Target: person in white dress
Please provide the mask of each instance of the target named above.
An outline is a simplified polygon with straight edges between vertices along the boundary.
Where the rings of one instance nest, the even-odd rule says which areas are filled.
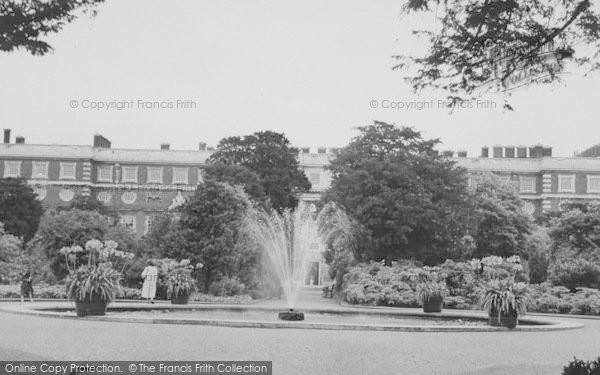
[[[149,260],[146,266],[141,275],[143,280],[144,280],[142,288],[142,298],[148,299],[148,302],[153,304],[156,293],[156,289],[158,276],[158,269],[154,266],[153,261]]]

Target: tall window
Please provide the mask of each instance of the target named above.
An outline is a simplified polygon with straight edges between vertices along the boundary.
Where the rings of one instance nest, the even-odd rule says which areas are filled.
[[[136,217],[133,215],[121,215],[121,224],[126,228],[132,232],[136,233]]]
[[[48,177],[48,170],[49,162],[37,161],[33,161],[32,164],[32,178],[35,179],[47,179]]]
[[[76,163],[65,163],[61,162],[60,165],[59,179],[68,179],[72,180],[76,179]]]
[[[200,184],[204,183],[204,178],[203,171],[200,167],[198,170],[198,182],[196,183]]]
[[[309,180],[312,186],[315,187],[320,185],[321,181],[321,177],[320,173],[309,173]]]
[[[152,228],[153,221],[154,219],[154,215],[146,215],[145,217],[144,234],[148,234],[149,232]]]
[[[590,193],[600,193],[600,176],[588,176],[587,179],[587,192]]]
[[[4,164],[4,178],[12,177],[17,178],[21,176],[21,161],[5,161]]]
[[[99,166],[97,170],[97,180],[101,182],[113,182],[112,172],[113,168],[112,166]]]
[[[188,182],[188,168],[173,168],[173,184],[187,184]]]
[[[163,168],[161,167],[148,167],[147,170],[147,183],[157,183],[162,184],[163,182]]]
[[[520,192],[523,193],[536,193],[536,177],[532,176],[520,176]]]
[[[575,176],[573,175],[559,175],[558,178],[558,191],[561,192],[565,192],[574,193],[575,191]]]
[[[123,166],[122,169],[122,182],[126,182],[137,183],[138,181],[138,167],[132,166]]]

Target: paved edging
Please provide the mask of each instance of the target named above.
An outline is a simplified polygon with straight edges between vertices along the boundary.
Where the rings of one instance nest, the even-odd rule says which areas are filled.
[[[63,311],[46,311],[50,309],[66,310],[73,309],[73,302],[49,303],[33,303],[18,305],[0,306],[0,311],[9,313],[54,318],[129,323],[164,324],[182,324],[233,327],[260,328],[318,329],[323,330],[356,330],[422,332],[497,332],[501,331],[542,332],[582,328],[583,324],[579,323],[533,317],[522,318],[520,321],[537,325],[519,326],[511,330],[502,327],[482,326],[422,325],[374,325],[339,323],[323,323],[274,321],[254,321],[207,319],[198,319],[162,318],[150,317],[146,318],[111,315],[101,316],[77,317],[73,312]],[[427,314],[415,309],[400,311],[387,309],[351,308],[340,307],[331,309],[317,308],[301,309],[305,312],[351,314],[362,314],[421,317],[487,319],[485,312],[460,312],[452,311],[436,314]],[[172,305],[168,303],[159,303],[154,305],[137,303],[120,303],[109,307],[109,311],[130,308],[145,310],[206,310],[215,309],[238,310],[282,311],[282,308],[260,306],[242,305],[203,305],[199,304],[187,305]]]

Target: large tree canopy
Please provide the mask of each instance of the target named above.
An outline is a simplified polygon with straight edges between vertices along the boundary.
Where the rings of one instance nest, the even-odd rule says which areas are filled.
[[[0,5],[0,51],[10,52],[22,48],[34,55],[43,55],[53,49],[43,38],[52,33],[58,32],[67,24],[76,19],[78,12],[95,12],[94,6],[105,0],[1,0]]]
[[[0,221],[4,223],[4,227],[7,232],[23,238],[25,243],[32,238],[38,228],[40,218],[43,213],[42,204],[37,200],[34,191],[29,187],[24,179],[7,178],[5,179],[0,179]]]
[[[557,217],[550,219],[550,235],[553,241],[553,251],[555,257],[566,256],[582,256],[600,261],[600,205],[596,203],[590,204],[567,204],[563,207],[564,211]]]
[[[159,256],[180,259],[189,259],[194,263],[202,262],[202,282],[206,291],[212,282],[224,277],[240,276],[244,282],[244,276],[249,276],[252,265],[256,264],[258,257],[257,249],[243,246],[240,242],[240,231],[243,219],[251,205],[247,195],[240,187],[233,187],[226,183],[219,182],[212,179],[207,179],[204,184],[199,185],[194,195],[190,197],[180,209],[180,219],[164,217],[161,221],[162,227],[154,226],[149,236],[155,249],[154,253]]]
[[[464,233],[463,211],[468,209],[469,196],[467,192],[465,171],[455,167],[453,162],[439,155],[434,149],[439,140],[424,140],[420,133],[410,128],[401,128],[378,121],[373,125],[359,128],[360,134],[347,146],[339,151],[329,167],[332,173],[331,189],[324,196],[324,200],[332,200],[344,207],[349,215],[364,226],[370,236],[370,258],[377,260],[385,259],[388,264],[393,260],[401,258],[413,258],[431,263],[435,263],[447,258],[455,245],[455,240]]]
[[[227,164],[235,164],[243,166],[258,175],[265,193],[276,210],[280,212],[288,208],[295,208],[298,202],[297,195],[310,189],[310,183],[300,168],[298,158],[299,150],[291,146],[289,141],[284,134],[268,131],[263,131],[242,137],[229,137],[220,141],[217,147],[217,151],[211,155],[211,161]]]
[[[270,207],[269,199],[266,195],[262,186],[260,177],[258,175],[242,165],[230,164],[226,164],[218,162],[214,162],[206,165],[204,170],[206,178],[213,179],[218,181],[227,183],[232,186],[242,186],[250,198],[266,209]]]
[[[573,57],[575,62],[591,70],[599,69],[600,33],[599,14],[590,0],[557,1],[550,0],[409,0],[403,9],[408,13],[414,11],[429,12],[435,20],[435,27],[428,30],[419,30],[414,33],[428,40],[429,51],[423,56],[397,56],[400,62],[395,68],[404,69],[411,65],[417,68],[407,75],[415,90],[426,88],[439,88],[445,90],[455,99],[471,95],[478,89],[502,90],[521,72],[527,71],[531,82],[553,82],[560,79],[559,75],[565,68],[563,57]]]
[[[479,176],[477,188],[473,195],[473,202],[474,212],[470,217],[471,225],[474,229],[473,234],[476,248],[473,255],[480,257],[492,255],[506,257],[514,255],[528,256],[528,236],[533,229],[533,218],[523,210],[524,202],[519,198],[516,187],[504,182],[492,174]]]

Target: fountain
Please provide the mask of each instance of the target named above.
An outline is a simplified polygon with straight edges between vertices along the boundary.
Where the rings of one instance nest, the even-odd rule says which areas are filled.
[[[295,211],[286,211],[281,214],[274,212],[266,212],[260,209],[252,209],[246,220],[246,228],[251,236],[268,256],[281,285],[289,310],[279,313],[279,319],[296,321],[304,320],[304,314],[295,310],[300,291],[306,278],[309,252],[311,245],[315,243],[322,245],[335,238],[350,238],[349,231],[350,226],[346,216],[334,203],[328,203],[318,214],[312,204],[300,203]]]

